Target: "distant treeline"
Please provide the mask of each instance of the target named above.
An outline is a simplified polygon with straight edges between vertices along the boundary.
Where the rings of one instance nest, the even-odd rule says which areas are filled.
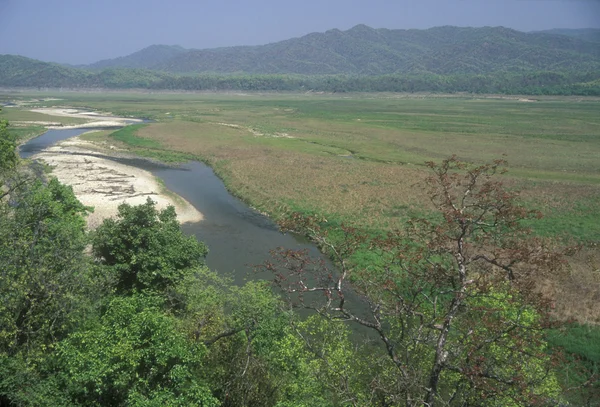
[[[446,75],[426,74],[366,76],[333,75],[323,76],[257,75],[235,75],[231,76],[209,75],[168,77],[157,80],[143,80],[141,77],[129,82],[126,78],[118,82],[106,83],[106,87],[136,87],[153,89],[274,91],[313,91],[336,92],[416,92],[453,93],[459,92],[546,95],[600,95],[600,73],[579,73],[533,72],[524,74],[502,73],[479,75]]]
[[[98,72],[61,66],[17,56],[0,56],[0,87],[92,89],[133,89],[199,91],[203,90],[216,91],[238,90],[243,91],[305,91],[340,92],[418,92],[455,93],[459,92],[543,95],[577,95],[600,96],[600,71],[593,69],[562,71],[499,71],[482,74],[437,74],[428,72],[407,74],[365,75],[340,74],[336,75],[258,74],[218,74],[214,73],[190,74],[178,74],[142,69],[120,68],[109,68]]]
[[[476,75],[447,75],[425,74],[366,76],[332,75],[314,76],[286,75],[220,75],[216,74],[178,75],[147,71],[120,69],[110,69],[97,73],[92,73],[72,78],[59,78],[40,81],[38,77],[30,77],[31,81],[0,82],[1,86],[28,87],[41,87],[131,89],[200,91],[204,90],[215,91],[299,91],[344,92],[412,92],[455,93],[462,92],[482,94],[487,93],[541,95],[569,95],[600,96],[600,73],[571,73],[557,72],[499,73]]]

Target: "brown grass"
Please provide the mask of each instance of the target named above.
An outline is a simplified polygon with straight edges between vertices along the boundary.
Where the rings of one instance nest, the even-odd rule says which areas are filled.
[[[303,209],[354,220],[363,226],[376,227],[397,226],[396,222],[405,216],[405,209],[418,207],[426,198],[420,187],[425,174],[422,170],[403,165],[392,165],[327,154],[319,155],[285,150],[255,142],[256,137],[246,130],[205,123],[176,122],[167,124],[157,124],[144,128],[138,135],[161,141],[168,148],[197,155],[209,162],[228,183],[229,188],[244,198],[251,198],[252,204],[275,214],[287,209]]]
[[[550,294],[555,299],[553,313],[558,320],[565,321],[575,321],[582,324],[589,324],[600,325],[600,254],[597,247],[587,247],[568,260],[568,274],[559,279],[546,280],[539,285],[543,293]]]
[[[169,123],[157,123],[142,129],[137,135],[161,141],[166,148],[195,154],[209,163],[226,182],[232,191],[260,209],[275,215],[291,209],[316,212],[369,228],[384,229],[401,226],[408,215],[430,209],[429,199],[423,189],[424,180],[428,173],[423,167],[379,162],[339,156],[345,150],[316,144],[300,145],[300,139],[276,140],[276,144],[269,143],[267,138],[257,136],[245,126],[233,127],[212,123],[175,122]],[[570,261],[570,273],[563,277],[539,282],[539,289],[555,298],[555,316],[562,320],[574,319],[583,323],[600,323],[600,270],[600,257],[597,248],[588,248]],[[519,189],[524,200],[543,210],[568,211],[575,201],[593,201],[600,196],[600,187],[596,184],[524,179],[506,177],[505,182],[509,189]],[[288,132],[293,136],[300,136],[299,132]],[[352,138],[352,131],[347,131],[346,135]]]
[[[374,229],[384,229],[400,225],[406,217],[429,210],[429,201],[423,190],[423,180],[428,173],[422,164],[427,160],[439,161],[453,154],[464,160],[482,162],[505,157],[509,162],[509,176],[504,178],[508,188],[521,190],[522,200],[532,209],[541,209],[546,217],[532,225],[539,235],[551,237],[568,232],[581,241],[599,241],[600,235],[600,133],[599,99],[586,98],[540,98],[539,103],[521,103],[515,100],[482,97],[405,97],[401,95],[298,95],[263,94],[241,95],[195,94],[175,95],[113,94],[107,95],[75,94],[69,96],[69,104],[92,107],[125,115],[152,118],[158,122],[143,128],[137,135],[159,141],[164,148],[197,155],[212,166],[225,181],[230,190],[258,208],[275,216],[287,209],[318,212],[332,218]],[[588,321],[598,321],[597,290],[598,274],[588,261],[574,259],[569,277],[541,289],[557,292],[556,313],[563,318],[575,317]],[[593,258],[598,249],[589,248],[589,255]]]

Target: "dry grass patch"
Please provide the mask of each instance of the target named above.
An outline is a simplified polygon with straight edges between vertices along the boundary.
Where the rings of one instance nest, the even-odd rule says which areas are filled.
[[[0,114],[0,119],[8,120],[13,126],[25,125],[29,125],[37,123],[46,123],[56,125],[74,125],[87,123],[89,120],[82,118],[67,117],[61,116],[56,116],[27,110],[23,110],[13,107],[8,108],[3,108]]]
[[[231,190],[254,205],[273,213],[277,213],[284,209],[306,210],[339,216],[369,227],[386,227],[397,226],[397,222],[405,217],[407,209],[421,207],[426,198],[420,187],[425,175],[424,171],[406,166],[379,163],[331,155],[322,156],[278,148],[258,140],[248,130],[207,123],[176,122],[176,123],[150,125],[139,132],[139,136],[159,140],[168,148],[197,155],[208,161],[226,180]]]
[[[600,255],[598,247],[590,247],[582,250],[569,260],[568,268],[570,273],[559,281],[545,281],[542,285],[544,293],[550,292],[554,294],[554,314],[560,321],[574,321],[581,324],[587,324],[600,325]]]

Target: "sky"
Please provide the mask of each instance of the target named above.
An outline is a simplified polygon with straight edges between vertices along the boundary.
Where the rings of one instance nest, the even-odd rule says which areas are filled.
[[[152,44],[180,45],[184,47],[197,49],[239,45],[259,45],[302,36],[312,32],[322,32],[335,28],[346,30],[358,24],[365,24],[374,28],[405,29],[414,28],[421,29],[444,25],[467,26],[503,26],[525,31],[559,28],[600,28],[600,0],[290,0],[136,0],[0,0],[0,54],[15,54],[42,60],[62,63],[83,64],[130,54]]]

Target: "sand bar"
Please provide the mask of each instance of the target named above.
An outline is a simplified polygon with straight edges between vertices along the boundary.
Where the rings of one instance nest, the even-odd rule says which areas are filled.
[[[150,172],[110,160],[110,154],[98,150],[98,146],[91,142],[82,140],[78,137],[74,137],[46,149],[31,158],[41,160],[54,167],[52,173],[62,183],[72,186],[76,196],[84,205],[95,207],[94,213],[88,216],[87,222],[90,229],[96,228],[106,218],[113,217],[117,214],[119,205],[124,202],[133,205],[144,204],[149,197],[156,202],[159,209],[165,208],[169,205],[174,206],[178,215],[178,219],[181,223],[202,221],[203,215],[188,202],[182,198],[165,190]]]
[[[38,124],[43,125],[49,129],[65,129],[88,128],[99,128],[97,127],[113,128],[122,127],[134,123],[140,123],[144,120],[132,118],[125,118],[111,115],[110,113],[101,113],[90,111],[71,108],[38,108],[29,110],[32,112],[40,113],[51,116],[66,117],[71,117],[89,120],[87,123],[65,126],[58,123],[53,123],[40,121],[36,122],[26,122],[29,124]]]

